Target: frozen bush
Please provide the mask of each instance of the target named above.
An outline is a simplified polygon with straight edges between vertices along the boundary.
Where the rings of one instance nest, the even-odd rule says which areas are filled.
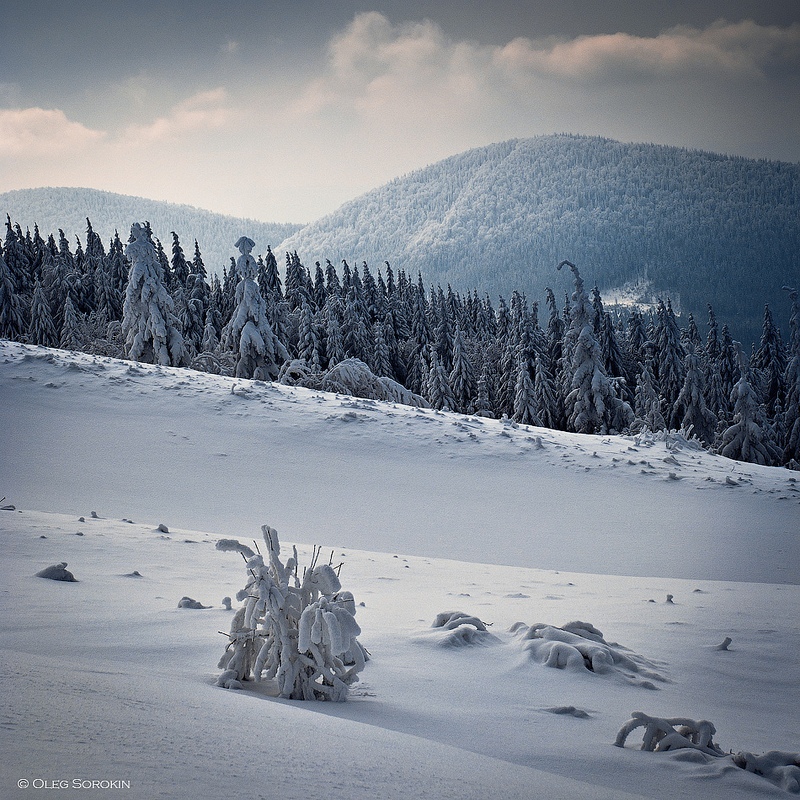
[[[284,564],[280,558],[280,548],[277,532],[265,524],[262,529],[267,549],[267,558],[234,540],[222,540],[216,545],[219,550],[240,552],[247,563],[248,581],[236,598],[244,603],[235,614],[229,634],[230,642],[218,666],[223,670],[216,685],[241,690],[244,680],[276,680],[280,696],[291,699],[344,701],[351,685],[365,665],[368,655],[357,639],[361,632],[355,617],[356,606],[352,593],[342,590],[337,571],[329,564],[318,564],[319,550],[315,550],[311,565],[299,576],[296,548]]]

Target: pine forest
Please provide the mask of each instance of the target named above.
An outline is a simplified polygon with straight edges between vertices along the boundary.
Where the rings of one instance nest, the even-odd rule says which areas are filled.
[[[255,242],[244,235],[233,245],[240,250],[220,276],[208,273],[196,240],[185,247],[176,231],[162,242],[147,223],[135,223],[125,244],[117,233],[106,246],[87,220],[85,239],[71,246],[65,235],[24,230],[8,216],[0,254],[0,337],[32,344],[334,391],[580,433],[676,432],[724,456],[753,463],[800,468],[800,304],[796,287],[786,287],[783,308],[765,307],[760,341],[737,343],[709,297],[707,319],[679,318],[667,296],[650,308],[605,307],[599,289],[590,287],[591,277],[567,259],[553,266],[553,276],[569,273],[573,291],[559,297],[548,287],[544,308],[518,290],[494,300],[478,287],[462,294],[448,286],[426,286],[422,274],[411,275],[385,261],[377,270],[366,264],[302,263],[297,252],[284,253],[281,266],[270,247],[254,258]],[[780,333],[788,319],[788,340]]]

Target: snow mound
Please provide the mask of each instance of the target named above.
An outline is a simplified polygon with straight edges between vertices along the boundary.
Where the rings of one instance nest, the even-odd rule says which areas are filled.
[[[66,569],[68,562],[61,562],[61,563],[49,566],[36,573],[36,576],[39,577],[57,581],[70,582],[78,582],[73,574]]]
[[[666,682],[666,678],[656,671],[652,662],[617,644],[608,643],[601,632],[590,623],[574,621],[560,627],[539,623],[528,626],[520,622],[512,626],[511,631],[520,641],[523,651],[528,659],[548,667],[578,672],[586,671],[597,674],[617,673],[627,681],[648,689],[657,688],[652,681]]]

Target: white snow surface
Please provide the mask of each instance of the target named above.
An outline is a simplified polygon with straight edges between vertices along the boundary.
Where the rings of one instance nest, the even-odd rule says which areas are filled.
[[[764,778],[721,763],[699,763],[681,753],[652,753],[612,746],[617,732],[636,710],[655,716],[712,720],[724,751],[798,751],[800,659],[800,474],[722,459],[681,441],[582,436],[296,388],[1,342],[0,347],[0,495],[16,510],[0,512],[0,688],[0,798],[31,798],[55,783],[48,796],[203,799],[236,796],[259,798],[740,798],[789,796]],[[264,522],[277,528],[286,552],[296,542],[302,567],[317,543],[341,566],[342,585],[355,594],[361,642],[372,655],[346,703],[280,701],[269,682],[234,692],[214,686],[232,614],[221,603],[245,584],[242,557],[215,550],[216,540],[233,537],[251,546]],[[512,625],[542,623],[556,630],[577,619],[596,627],[610,646],[647,671],[551,669],[530,655]],[[491,637],[476,637],[474,626],[446,646],[431,626],[440,613],[459,611],[485,622]],[[45,580],[35,573],[65,561],[76,583]],[[125,781],[130,788],[74,789],[74,781]],[[210,609],[177,608],[186,595]]]

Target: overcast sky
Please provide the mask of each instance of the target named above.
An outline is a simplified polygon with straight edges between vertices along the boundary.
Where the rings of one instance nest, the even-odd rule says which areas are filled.
[[[0,39],[0,190],[45,186],[84,186],[182,203],[266,221],[308,222],[390,179],[469,148],[512,138],[567,132],[676,145],[757,157],[800,162],[800,2],[796,0],[631,0],[439,0],[315,1],[217,0],[12,1],[2,12]]]

